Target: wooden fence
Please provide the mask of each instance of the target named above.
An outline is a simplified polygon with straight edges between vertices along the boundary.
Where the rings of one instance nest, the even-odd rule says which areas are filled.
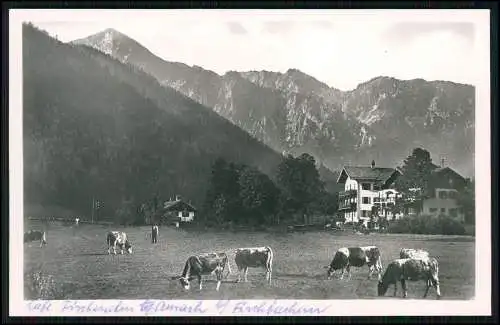
[[[30,220],[37,220],[45,222],[60,222],[71,223],[75,223],[77,217],[78,219],[79,217],[79,223],[82,224],[92,224],[107,225],[111,225],[115,224],[113,222],[103,221],[95,221],[93,222],[87,219],[85,219],[79,216],[66,217],[54,216],[28,216],[27,219]]]

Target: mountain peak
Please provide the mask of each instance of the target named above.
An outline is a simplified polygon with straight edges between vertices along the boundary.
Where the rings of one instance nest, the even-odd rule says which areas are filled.
[[[307,76],[309,77],[309,75],[307,75],[307,74],[303,72],[298,69],[294,68],[289,68],[286,72],[285,74],[294,75]]]
[[[133,39],[121,32],[113,28],[108,28],[97,33],[84,38],[78,39],[70,42],[77,45],[84,45],[92,47],[108,55],[116,55],[120,53],[124,56],[126,56],[133,52],[142,51],[148,51],[146,48]]]

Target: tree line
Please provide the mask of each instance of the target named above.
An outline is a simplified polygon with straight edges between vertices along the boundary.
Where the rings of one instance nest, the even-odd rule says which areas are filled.
[[[337,200],[336,195],[326,192],[324,181],[321,181],[315,160],[311,155],[305,153],[297,157],[290,155],[283,156],[282,160],[271,177],[253,167],[228,161],[222,158],[217,159],[212,166],[210,183],[204,204],[197,219],[201,223],[211,226],[220,225],[265,226],[292,223],[309,223],[312,216],[332,216],[337,209]]]

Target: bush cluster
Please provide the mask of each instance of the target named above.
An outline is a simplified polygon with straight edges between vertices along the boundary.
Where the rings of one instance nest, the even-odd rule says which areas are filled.
[[[393,233],[429,234],[436,235],[464,235],[466,232],[464,225],[458,221],[448,216],[442,215],[437,216],[427,215],[421,215],[417,216],[408,216],[391,222],[388,228],[388,232]]]

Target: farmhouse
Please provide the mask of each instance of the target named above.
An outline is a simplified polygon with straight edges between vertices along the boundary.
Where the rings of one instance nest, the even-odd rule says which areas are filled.
[[[339,193],[339,213],[344,216],[346,222],[357,222],[361,220],[368,223],[373,207],[375,206],[379,207],[379,214],[391,218],[393,217],[392,210],[398,192],[391,188],[400,172],[393,168],[375,167],[375,161],[372,161],[371,166],[367,167],[363,166],[344,166],[336,182],[344,185],[344,191]]]
[[[161,224],[174,224],[178,226],[180,224],[193,221],[195,216],[196,208],[190,204],[184,201],[178,196],[174,199],[176,200],[165,201],[160,211],[159,219]]]
[[[421,214],[438,215],[446,215],[456,218],[460,221],[464,222],[464,213],[462,208],[457,200],[459,192],[466,186],[466,179],[460,175],[449,167],[441,167],[435,166],[431,173],[431,175],[425,197],[421,203]],[[417,209],[410,209],[408,214],[417,214]]]

